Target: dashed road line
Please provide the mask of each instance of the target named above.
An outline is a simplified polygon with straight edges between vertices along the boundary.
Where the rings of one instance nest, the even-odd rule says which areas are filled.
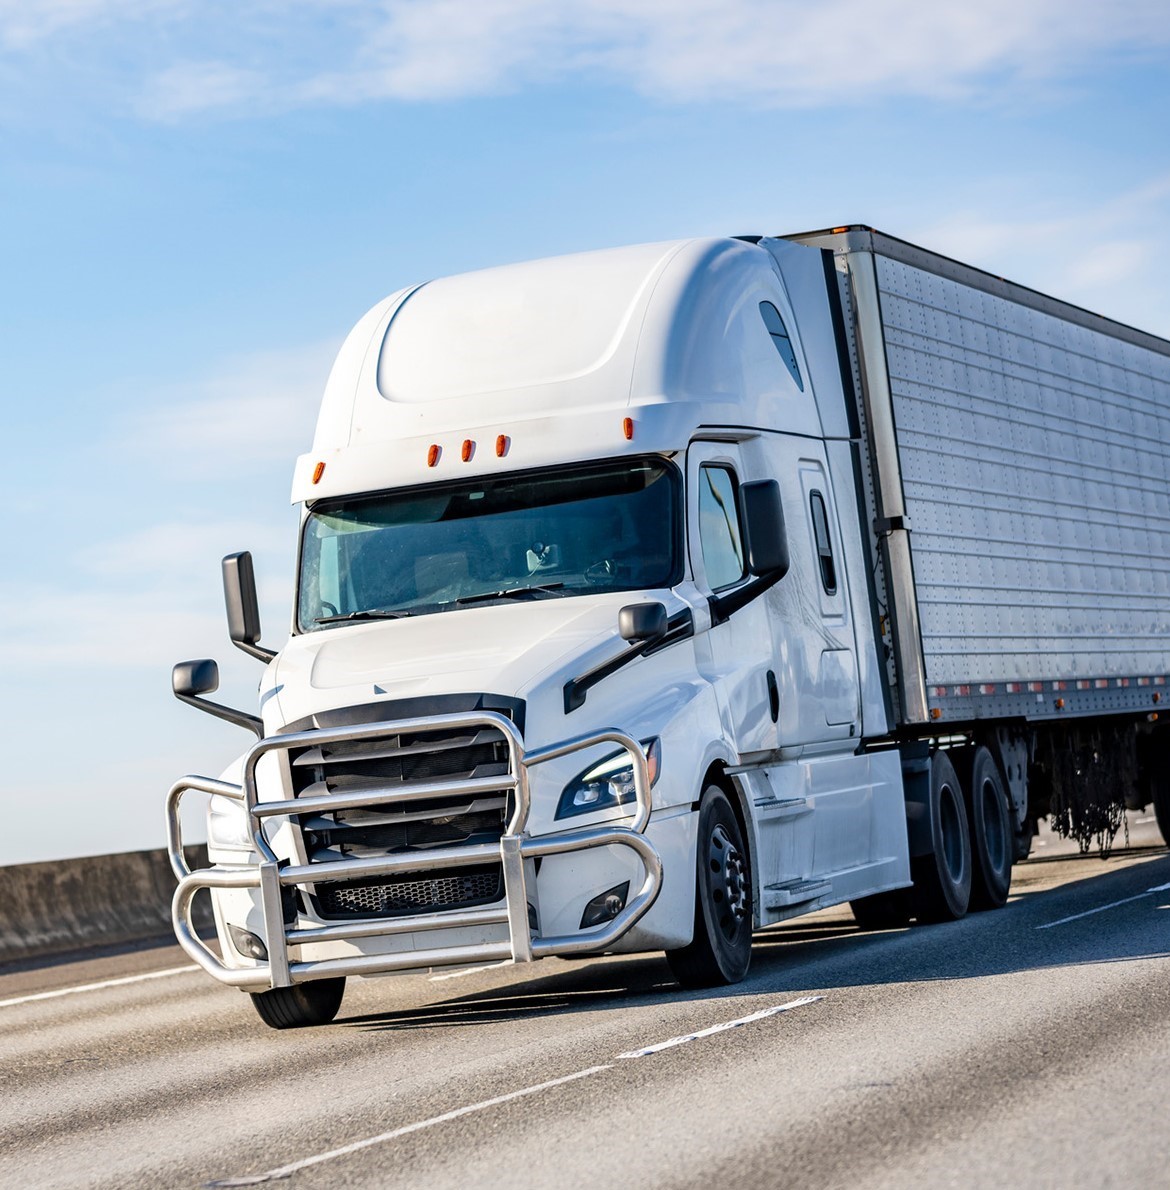
[[[210,1188],[251,1186],[288,1178],[300,1171],[448,1122],[613,1069],[612,1062],[594,1066],[551,1080],[465,1106],[260,1173],[216,1180],[204,1184]],[[621,1054],[615,1060],[645,1057],[669,1048],[732,1029],[819,1001],[822,996],[809,996],[766,1009],[692,1033]]]
[[[1128,897],[1050,922],[1034,927],[1036,929],[1048,929],[1103,912],[1110,909],[1142,899],[1151,895],[1170,890],[1170,882],[1148,889],[1141,893]]]
[[[480,965],[428,977],[431,982],[436,982],[469,976],[481,971],[514,965],[514,960],[509,959],[498,962]]]
[[[123,977],[16,997],[0,1001],[0,1008],[9,1007],[32,1002],[52,999],[82,993],[95,991],[163,978],[198,970],[197,964],[190,964],[185,966],[144,973],[139,975]]]

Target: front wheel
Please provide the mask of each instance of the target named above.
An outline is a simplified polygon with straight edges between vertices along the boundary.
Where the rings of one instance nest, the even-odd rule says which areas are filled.
[[[695,924],[692,942],[685,947],[665,953],[672,971],[681,986],[692,988],[719,986],[739,982],[747,973],[751,955],[753,906],[749,858],[737,817],[725,793],[714,785],[705,790],[700,803],[697,854]]]
[[[264,1023],[275,1029],[283,1029],[326,1025],[335,1018],[340,1008],[346,982],[344,978],[333,978],[266,990],[258,993],[250,993],[253,1005]]]

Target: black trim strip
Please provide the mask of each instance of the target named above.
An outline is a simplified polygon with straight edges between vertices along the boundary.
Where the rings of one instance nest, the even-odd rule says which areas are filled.
[[[565,683],[563,689],[565,714],[569,714],[584,704],[588,690],[639,657],[651,654],[694,635],[694,625],[692,611],[687,607],[670,617],[665,635],[654,641],[643,641],[631,645],[621,653],[597,666],[584,674]]]

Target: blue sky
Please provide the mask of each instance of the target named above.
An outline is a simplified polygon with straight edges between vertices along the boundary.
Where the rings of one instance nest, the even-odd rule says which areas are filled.
[[[794,231],[861,221],[1167,337],[1170,333],[1170,11],[1163,0],[986,0],[975,6],[892,0],[751,3],[746,0],[423,0],[198,3],[182,0],[0,0],[0,332],[10,539],[0,580],[0,695],[7,735],[0,864],[162,845],[161,797],[181,772],[217,773],[248,737],[172,700],[169,665],[183,657],[218,657],[225,701],[252,708],[260,666],[226,644],[217,565],[222,554],[249,546],[256,553],[268,643],[279,646],[288,630],[296,517],[287,500],[293,458],[311,444],[316,402],[340,338],[367,307],[402,284],[507,261],[674,236]]]

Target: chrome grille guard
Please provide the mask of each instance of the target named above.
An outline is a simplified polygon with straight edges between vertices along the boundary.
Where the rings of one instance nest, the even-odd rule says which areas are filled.
[[[482,711],[310,730],[259,739],[245,758],[242,785],[195,776],[182,777],[169,791],[166,807],[169,860],[179,882],[172,901],[172,923],[181,948],[202,968],[221,982],[255,992],[316,979],[507,959],[520,963],[550,956],[597,952],[608,948],[650,910],[662,887],[662,860],[644,834],[651,812],[648,761],[637,739],[613,728],[526,753],[521,733],[504,714]],[[404,784],[397,787],[260,802],[256,785],[256,765],[266,753],[365,741],[392,735],[435,732],[490,727],[501,732],[509,752],[509,773],[496,776]],[[407,853],[282,867],[263,830],[267,820],[291,817],[323,809],[333,811],[501,790],[512,795],[512,811],[499,842],[443,847]],[[290,886],[352,881],[411,872],[498,862],[502,864],[505,894],[503,905],[295,928],[285,926],[281,890]],[[640,858],[645,878],[635,895],[609,923],[574,935],[534,936],[529,922],[525,859],[613,845],[629,847]],[[530,810],[529,771],[534,766],[607,741],[621,746],[632,759],[636,799],[635,817],[629,825],[582,828],[535,839],[524,834]],[[181,798],[192,789],[245,803],[259,864],[191,871],[183,856],[180,817]],[[192,899],[200,889],[259,889],[269,962],[246,968],[230,968],[197,936],[192,923]],[[509,941],[310,961],[290,961],[289,948],[305,944],[507,923]]]

